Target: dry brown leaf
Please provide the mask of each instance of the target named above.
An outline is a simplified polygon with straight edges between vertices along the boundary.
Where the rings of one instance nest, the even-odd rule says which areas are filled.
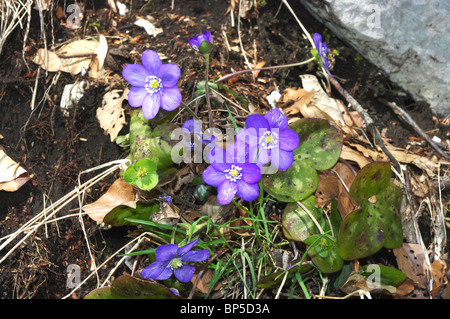
[[[333,199],[338,199],[338,210],[342,218],[343,219],[355,209],[356,205],[353,203],[347,190],[343,185],[341,180],[336,176],[331,175],[325,177],[320,180],[317,189],[315,193],[316,203],[317,201],[316,207],[324,207],[331,203]],[[343,171],[344,170],[340,165],[339,169]],[[344,167],[346,165],[340,164]],[[348,184],[345,185],[349,185],[352,183]]]
[[[447,284],[448,282],[446,275],[447,270],[447,266],[445,262],[441,260],[436,260],[432,263],[431,264],[431,268],[433,279],[431,294],[433,296],[437,296],[440,291],[441,287],[442,286]]]
[[[105,132],[105,134],[109,134],[111,142],[113,142],[123,127],[123,126],[127,124],[125,118],[125,111],[122,107],[123,102],[128,96],[129,89],[128,88],[120,94],[121,90],[115,90],[108,92],[103,96],[102,107],[99,107],[96,112],[96,116],[99,122],[101,127]]]
[[[370,158],[365,157],[362,153],[344,144],[341,152],[340,157],[346,160],[351,161],[357,163],[360,168],[362,168],[371,162]]]
[[[135,199],[136,195],[134,190],[132,186],[123,180],[119,178],[112,184],[106,193],[101,196],[98,200],[90,204],[85,205],[81,208],[88,214],[89,217],[98,222],[102,222],[105,216],[113,209],[121,205],[125,205],[136,209],[136,204]]]
[[[318,185],[317,189],[315,193],[316,203],[317,201],[316,207],[322,207],[329,205],[333,199],[337,199],[339,197],[340,189],[341,188],[339,179],[335,176],[328,176],[322,179],[321,179]]]
[[[95,79],[99,78],[100,74],[103,69],[103,65],[108,51],[108,46],[106,38],[102,35],[100,35],[98,45],[94,52],[95,55],[92,58],[92,60],[89,66],[89,75],[90,77]]]
[[[213,277],[213,272],[211,269],[207,268],[203,273],[196,287],[197,290],[204,294],[208,293],[210,290],[210,282]],[[222,288],[222,284],[219,280],[215,285],[212,290],[215,291],[220,290],[218,289]],[[195,273],[191,281],[194,284],[197,278],[198,274],[199,273]]]
[[[426,157],[411,153],[404,149],[396,147],[390,144],[386,144],[387,148],[391,153],[400,163],[407,164],[412,164],[423,170],[431,177],[436,176],[439,163],[431,158]],[[450,162],[442,160],[440,160],[441,165],[450,165]]]
[[[27,182],[32,178],[25,169],[21,167],[19,163],[17,163],[13,160],[5,153],[3,148],[0,146],[0,191],[14,192],[23,186]]]
[[[263,66],[267,63],[264,61],[259,61],[261,62],[257,62],[256,65],[255,64],[253,68],[260,68],[265,67]],[[253,71],[253,74],[255,78],[258,77],[258,76],[260,72],[260,70],[256,70],[258,71]]]
[[[302,83],[303,88],[308,91],[314,91],[314,94],[310,102],[307,106],[309,108],[304,107],[304,112],[313,113],[317,117],[327,119],[331,119],[335,122],[340,126],[345,126],[345,122],[341,114],[345,111],[345,107],[340,100],[329,97],[328,95],[322,88],[317,77],[312,75],[306,74],[300,76]]]
[[[401,247],[393,249],[393,252],[396,258],[398,268],[420,288],[422,289],[426,288],[426,279],[425,262],[423,250],[421,244],[407,243],[403,243]]]
[[[79,74],[83,69],[88,70],[91,64],[95,69],[94,75],[101,70],[107,49],[107,43],[105,52],[105,48],[106,38],[100,34],[99,41],[87,40],[78,40],[65,45],[60,48],[55,52],[39,48],[36,55],[32,61],[48,71],[53,72],[63,71],[75,75]],[[97,57],[96,52],[100,55]]]
[[[295,101],[292,105],[288,107],[283,109],[283,112],[287,115],[296,115],[300,113],[300,105],[308,105],[310,102],[314,93],[313,91],[309,92],[302,88],[297,89],[289,88],[284,90],[282,97],[282,102],[286,103],[290,101]]]
[[[150,217],[153,222],[168,225],[174,225],[178,220],[180,216],[176,210],[170,206],[167,202],[163,201],[162,201],[160,205],[160,211],[153,213]]]

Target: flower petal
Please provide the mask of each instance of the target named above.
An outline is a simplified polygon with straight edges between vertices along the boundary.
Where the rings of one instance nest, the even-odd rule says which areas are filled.
[[[145,83],[146,77],[150,75],[148,70],[142,65],[138,64],[126,64],[122,70],[122,74],[126,81],[130,83],[133,86],[144,87]]]
[[[188,265],[184,264],[183,266],[179,268],[174,270],[175,277],[181,282],[189,282],[193,277],[195,271],[195,267]]]
[[[249,184],[247,183],[243,180],[239,180],[236,184],[237,184],[237,190],[238,188],[236,195],[244,200],[249,202],[255,200],[259,195],[259,186],[257,183],[253,184]]]
[[[190,46],[196,51],[198,51],[199,45],[200,47],[200,43],[197,38],[197,37],[195,38],[189,38],[189,40],[188,41]]]
[[[246,120],[246,128],[252,128],[256,129],[256,133],[262,133],[266,130],[269,130],[270,128],[268,121],[261,115],[257,114],[253,114],[253,115],[248,116]]]
[[[175,86],[177,83],[181,73],[180,69],[178,65],[172,64],[164,64],[159,68],[157,76],[162,80],[162,84],[164,88],[169,88]]]
[[[225,150],[221,148],[217,147],[214,147],[208,154],[208,159],[211,165],[217,170],[223,172],[231,167],[231,166],[234,162],[233,156]]]
[[[201,133],[201,121],[196,120],[192,119],[193,120],[188,120],[184,123],[182,127],[183,131],[187,132],[188,133],[197,133],[197,134]]]
[[[292,164],[294,159],[294,156],[292,151],[287,151],[277,148],[275,148],[271,150],[270,160],[273,165],[279,169],[284,170],[288,169]]]
[[[299,138],[298,134],[294,131],[290,129],[286,129],[284,130],[280,130],[279,135],[279,145],[280,149],[287,151],[292,151],[298,148],[299,144]]]
[[[173,272],[170,266],[168,268],[170,261],[162,262],[158,262],[158,261],[154,263],[143,269],[140,273],[140,275],[144,278],[148,279],[163,280],[169,279]]]
[[[258,153],[258,157],[257,158],[256,163],[260,168],[266,165],[270,160],[269,154],[269,150],[268,149],[260,148]]]
[[[219,171],[214,168],[213,166],[209,166],[203,173],[202,176],[205,183],[212,186],[217,187],[221,184],[220,183],[226,179],[225,175],[226,175],[223,171]]]
[[[159,68],[162,66],[162,62],[159,56],[155,51],[151,50],[147,50],[143,52],[141,59],[143,64],[148,71],[150,75],[157,76]]]
[[[321,34],[317,33],[315,33],[314,36],[314,42],[319,54],[321,54],[320,48],[321,49],[322,38]]]
[[[225,205],[229,204],[233,200],[235,195],[237,191],[237,186],[235,182],[232,182],[226,179],[218,186],[218,195],[217,197],[218,201],[221,205]]]
[[[177,257],[181,257],[182,256],[188,252],[198,243],[199,239],[199,238],[196,239],[182,246],[177,249]]]
[[[144,99],[142,107],[143,114],[145,118],[149,120],[154,118],[157,114],[160,108],[161,102],[161,96],[158,92],[153,94],[148,94]]]
[[[261,178],[261,171],[259,167],[255,164],[251,163],[246,163],[239,165],[242,169],[241,174],[242,172],[242,178],[246,183],[253,184],[258,182]]]
[[[177,108],[178,108],[181,103],[182,99],[181,93],[178,87],[174,86],[175,87],[167,88],[163,88],[162,92],[161,105],[162,108],[167,111],[171,111],[176,109]]]
[[[278,109],[273,109],[265,114],[264,118],[267,120],[271,128],[278,128],[279,130],[283,130],[287,128],[288,124],[287,117]]]
[[[205,32],[204,30],[203,36],[204,38],[203,39],[211,43],[213,43],[213,39],[212,35],[210,31],[206,30]]]
[[[256,150],[259,143],[258,132],[259,131],[254,128],[245,128],[240,130],[238,134],[236,136],[236,142],[234,143],[246,143],[248,146],[248,150],[251,150],[256,147]]]
[[[190,251],[184,255],[181,259],[184,262],[200,262],[205,260],[209,257],[210,253],[211,252],[207,249],[203,249],[205,250],[191,251]]]
[[[155,256],[157,261],[169,261],[177,256],[177,253],[178,245],[174,244],[165,244],[167,245],[162,245],[157,247],[155,251]]]
[[[143,87],[132,86],[128,94],[128,101],[130,106],[135,107],[139,107],[143,105],[144,98],[145,98],[148,93]]]

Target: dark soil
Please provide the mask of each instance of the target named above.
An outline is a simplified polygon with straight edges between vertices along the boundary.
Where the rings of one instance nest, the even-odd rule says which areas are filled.
[[[122,88],[121,69],[126,63],[140,63],[139,55],[109,54],[105,67],[110,73],[111,83],[91,81],[89,89],[77,107],[71,110],[69,117],[64,117],[59,107],[64,86],[82,77],[61,73],[57,83],[50,87],[54,75],[41,69],[34,112],[30,110],[37,66],[29,60],[43,44],[38,11],[33,10],[30,31],[24,52],[23,47],[24,30],[17,28],[10,36],[3,50],[0,65],[0,133],[3,137],[0,142],[7,154],[22,165],[34,178],[15,192],[0,192],[0,220],[1,238],[12,233],[34,216],[72,190],[77,185],[80,172],[113,160],[127,157],[126,153],[105,135],[96,118],[96,109],[100,106],[104,93],[113,88]],[[215,44],[211,66],[212,78],[247,68],[240,52],[228,51],[221,29],[226,25],[228,41],[237,40],[237,27],[230,28],[229,1],[217,0],[177,0],[173,11],[169,1],[154,1],[132,0],[132,14],[125,17],[112,13],[105,1],[85,1],[83,28],[74,31],[63,26],[56,16],[56,8],[64,5],[65,1],[55,1],[54,10],[44,12],[45,30],[47,43],[69,41],[77,37],[95,36],[99,32],[108,36],[109,49],[133,50],[140,53],[149,48],[163,54],[180,67],[182,73],[179,84],[185,101],[189,101],[196,84],[203,77],[203,63],[188,45],[188,38],[209,29],[213,33]],[[71,291],[67,286],[67,268],[71,263],[80,266],[83,279],[89,274],[91,266],[84,233],[77,217],[69,217],[41,228],[31,236],[0,265],[0,298],[35,298],[50,299],[61,298]],[[434,134],[444,138],[446,133],[437,123],[427,105],[393,93],[397,88],[376,68],[364,60],[354,60],[358,55],[334,36],[328,46],[339,49],[340,53],[335,59],[333,73],[343,80],[344,86],[367,110],[375,120],[380,133],[383,129],[394,145],[405,147],[415,133],[377,99],[382,97],[404,107],[425,131],[437,129]],[[267,66],[286,64],[304,60],[309,56],[309,43],[303,38],[300,28],[288,10],[282,7],[277,15],[278,2],[268,1],[266,6],[251,10],[241,22],[242,40],[247,50],[255,53],[260,61],[265,61]],[[261,72],[255,82],[249,74],[243,75],[233,89],[262,110],[270,109],[265,98],[274,88],[300,87],[299,75],[317,72],[313,63],[303,67]],[[127,242],[127,229],[103,229],[86,216],[84,222],[89,241],[99,260],[104,260]],[[325,28],[311,17],[296,0],[290,4],[310,32],[326,32]],[[135,17],[148,15],[153,16],[155,27],[163,28],[164,33],[150,39],[143,29],[134,25]],[[117,176],[116,174],[99,183],[86,194],[85,202],[89,203],[99,198]],[[93,277],[71,297],[81,298],[98,285]],[[77,213],[79,206],[76,200],[63,209],[58,216]],[[114,42],[113,36],[126,33],[136,44]],[[104,278],[118,260],[113,260],[102,268],[99,275]],[[127,266],[120,266],[115,275],[131,272]],[[424,151],[433,154],[426,144],[422,144]],[[83,181],[94,175],[84,174]],[[4,249],[0,254],[4,255],[9,249]],[[131,1],[123,1],[129,6]],[[12,248],[16,241],[7,248]]]

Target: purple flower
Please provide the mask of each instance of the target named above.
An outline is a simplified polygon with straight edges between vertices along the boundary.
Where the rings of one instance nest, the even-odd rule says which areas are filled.
[[[247,201],[252,201],[259,196],[259,187],[258,182],[261,178],[261,169],[255,164],[249,162],[248,151],[248,146],[238,141],[230,146],[226,150],[216,147],[208,153],[208,158],[211,164],[203,173],[202,177],[205,183],[218,188],[218,202],[222,205],[228,204],[234,199],[235,195]]]
[[[210,31],[204,31],[204,33],[196,36],[195,38],[189,38],[189,43],[192,48],[194,50],[203,54],[208,54],[211,52],[213,45],[213,38]]]
[[[328,52],[328,48],[326,42],[322,42],[322,37],[320,34],[316,33],[314,35],[314,41],[317,51],[317,52],[321,59],[322,63],[322,64],[329,74],[329,63],[327,57]]]
[[[146,279],[165,280],[171,277],[174,272],[176,278],[181,282],[187,282],[191,280],[195,271],[195,267],[194,267],[185,263],[190,262],[200,262],[206,260],[209,256],[209,251],[208,249],[196,251],[190,251],[197,243],[200,239],[197,239],[181,247],[175,244],[168,244],[159,246],[155,252],[157,261],[142,270],[140,275]]]
[[[176,84],[180,76],[180,70],[178,66],[174,64],[162,64],[161,60],[156,52],[151,50],[145,50],[142,55],[142,61],[143,65],[137,64],[129,64],[124,66],[122,73],[123,77],[132,85],[128,95],[128,100],[131,107],[142,107],[143,114],[146,119],[153,119],[157,114],[161,106],[165,110],[170,111],[174,110],[180,105],[182,98],[180,91]]]
[[[217,139],[215,136],[205,137],[206,135],[202,133],[201,122],[197,120],[188,120],[183,124],[182,131],[188,134],[193,134],[194,142],[186,144],[190,147],[194,147],[195,143],[199,142],[201,140],[202,143],[206,145],[211,144],[209,143],[214,143]]]
[[[277,168],[285,171],[292,165],[294,157],[293,152],[299,145],[299,137],[296,132],[288,128],[288,122],[286,116],[278,109],[273,109],[264,116],[258,114],[254,114],[247,117],[246,122],[246,128],[240,131],[236,138],[238,141],[246,142],[249,146],[249,157],[251,161],[256,163],[260,168],[270,162]]]

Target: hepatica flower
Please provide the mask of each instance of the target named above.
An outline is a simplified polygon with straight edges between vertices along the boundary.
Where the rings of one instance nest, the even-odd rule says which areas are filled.
[[[155,251],[156,261],[141,271],[141,276],[147,279],[164,280],[169,279],[173,273],[180,282],[189,282],[192,278],[195,271],[195,267],[187,264],[189,262],[200,262],[206,260],[209,256],[209,249],[194,251],[190,250],[198,243],[199,239],[197,239],[181,247],[175,244],[160,245]]]
[[[211,150],[208,155],[211,165],[204,171],[202,176],[205,183],[217,187],[218,197],[217,195],[218,202],[222,205],[228,204],[234,199],[235,195],[247,201],[252,201],[258,197],[259,193],[259,187],[258,182],[261,178],[261,169],[254,163],[250,163],[248,155],[248,145],[238,142],[230,146],[226,150],[216,147]]]
[[[162,64],[161,60],[156,52],[151,50],[145,50],[142,55],[142,65],[138,64],[129,64],[124,67],[122,73],[123,77],[132,85],[128,95],[128,100],[131,107],[142,107],[143,114],[146,119],[153,119],[157,114],[160,108],[169,111],[176,109],[180,105],[182,98],[180,91],[176,84],[180,76],[180,70],[178,66],[174,64]]]
[[[209,143],[213,143],[218,139],[214,136],[206,136],[208,135],[202,133],[201,122],[197,120],[187,120],[183,125],[182,130],[184,133],[191,134],[194,140],[192,143],[190,139],[189,140],[189,144],[187,141],[187,146],[192,147],[194,147],[196,143],[200,142],[206,145],[211,144]]]
[[[329,69],[329,63],[327,57],[328,52],[328,48],[326,42],[322,42],[322,37],[320,34],[316,33],[314,35],[314,42],[317,50],[313,50],[313,54],[321,65],[325,68],[328,73],[329,74],[330,74]]]
[[[198,52],[202,54],[208,54],[211,52],[213,45],[213,38],[210,31],[204,31],[204,33],[196,36],[195,38],[189,38],[189,43],[192,48],[193,49]]]
[[[278,109],[273,109],[264,116],[258,114],[254,114],[247,117],[246,122],[246,128],[240,131],[236,138],[239,141],[246,142],[249,146],[249,157],[251,161],[256,163],[260,167],[264,166],[270,161],[277,169],[286,170],[293,164],[293,152],[299,145],[299,138],[296,132],[288,128],[288,122],[286,116]]]

